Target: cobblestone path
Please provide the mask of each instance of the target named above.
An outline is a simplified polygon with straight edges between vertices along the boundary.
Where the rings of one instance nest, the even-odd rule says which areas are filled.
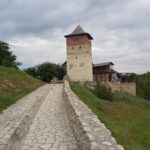
[[[69,121],[67,115],[65,111],[63,99],[63,85],[61,84],[58,84],[54,85],[52,90],[51,90],[37,113],[35,118],[34,119],[30,129],[26,137],[23,142],[22,149],[20,150],[77,150],[77,146],[76,141],[74,137],[73,132],[69,124]]]

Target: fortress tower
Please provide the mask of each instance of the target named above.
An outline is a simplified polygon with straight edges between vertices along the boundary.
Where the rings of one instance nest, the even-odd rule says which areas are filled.
[[[75,30],[70,34],[65,36],[66,38],[67,56],[67,74],[69,77],[71,81],[93,81],[92,61],[91,43],[91,40],[93,40],[92,36],[88,33],[83,30],[80,25],[78,26],[77,26]]]

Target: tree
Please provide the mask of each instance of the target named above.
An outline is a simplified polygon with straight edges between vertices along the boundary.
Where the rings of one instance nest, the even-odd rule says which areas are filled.
[[[17,66],[22,64],[18,62],[16,62],[16,57],[13,53],[13,52],[8,50],[10,49],[8,43],[6,43],[2,41],[0,41],[0,65],[12,68],[17,68],[19,67]]]
[[[64,67],[61,65],[56,65],[57,74],[57,78],[60,80],[62,80],[64,76],[66,73],[65,67]]]
[[[56,64],[46,62],[46,63],[41,64],[37,66],[38,70],[38,73],[40,77],[40,79],[46,82],[50,82],[53,77],[57,77],[57,75]]]
[[[49,82],[50,82],[53,77],[57,77],[60,80],[62,80],[64,75],[66,74],[65,68],[61,65],[56,64],[54,63],[46,62],[41,64],[40,64],[34,67],[31,67],[24,70],[26,72],[32,76],[42,80],[42,81]]]
[[[138,96],[142,97],[150,101],[150,72],[148,72],[140,75],[136,75],[134,78],[134,82],[136,82],[136,88],[137,96]]]
[[[37,67],[30,67],[24,70],[24,71],[30,75],[36,78],[39,78],[38,69]]]

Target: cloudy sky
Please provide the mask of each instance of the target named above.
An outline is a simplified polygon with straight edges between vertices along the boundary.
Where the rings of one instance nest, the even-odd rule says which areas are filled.
[[[17,57],[19,61],[23,63],[22,68],[33,66],[46,61],[58,63],[63,63],[66,59],[66,48],[64,35],[72,32],[79,23],[87,33],[88,32],[94,37],[92,50],[93,54],[93,62],[96,63],[111,61],[115,63],[115,69],[121,72],[131,72],[142,73],[150,70],[150,0],[42,0],[1,0],[0,5],[0,40],[8,42],[10,45],[12,50]]]

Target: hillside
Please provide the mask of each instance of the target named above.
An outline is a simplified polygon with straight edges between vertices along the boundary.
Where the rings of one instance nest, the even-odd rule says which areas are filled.
[[[150,146],[150,115],[150,104],[149,102],[145,100],[128,94],[120,93],[116,93],[114,94],[112,102],[110,101],[101,99],[94,95],[90,90],[85,87],[75,83],[71,83],[70,82],[71,88],[84,103],[92,110],[107,127],[111,130],[112,134],[116,139],[118,143],[124,146],[125,150],[149,150]]]
[[[16,69],[13,69],[0,66],[0,113],[3,109],[7,108],[10,105],[14,103],[19,99],[37,88],[42,85],[44,83],[30,76],[24,72]]]

